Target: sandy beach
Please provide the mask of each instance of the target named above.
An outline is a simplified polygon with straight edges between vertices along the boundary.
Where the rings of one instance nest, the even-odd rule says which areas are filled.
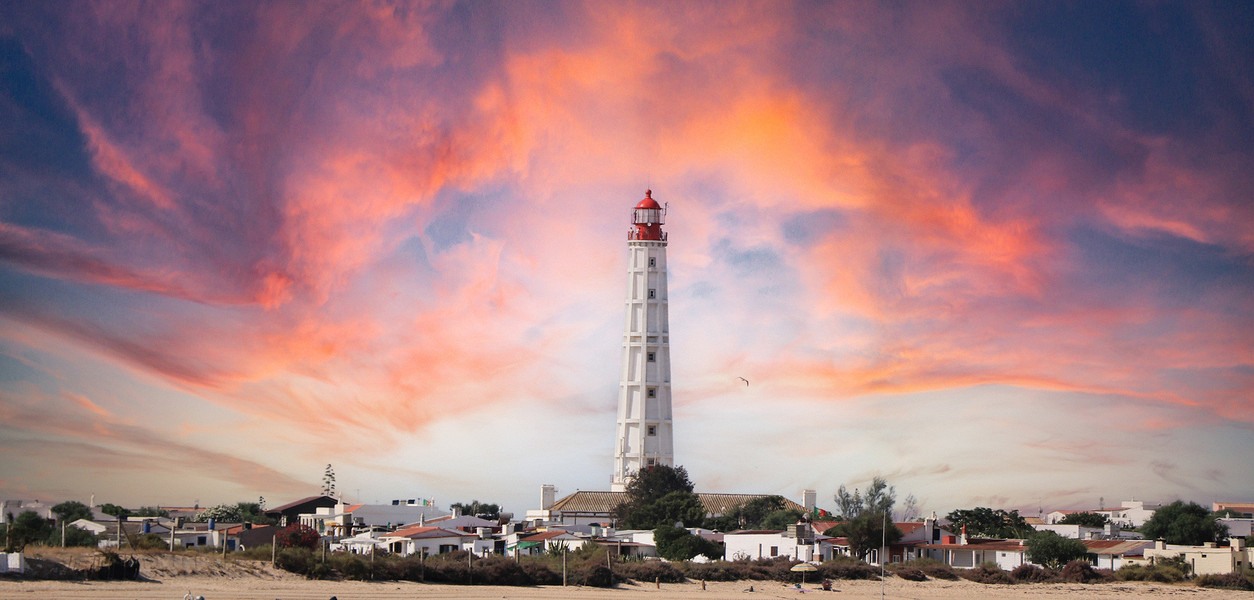
[[[242,560],[201,553],[140,552],[133,555],[141,561],[142,581],[81,582],[0,578],[0,600],[71,599],[114,600],[182,600],[189,594],[211,600],[327,600],[333,596],[340,600],[423,598],[472,600],[553,599],[571,598],[590,599],[651,598],[657,600],[705,600],[769,598],[881,598],[927,600],[970,598],[1069,598],[1187,598],[1200,600],[1239,597],[1254,599],[1254,593],[1201,588],[1188,584],[1173,585],[1132,582],[1097,584],[1045,584],[989,585],[962,580],[913,582],[890,576],[883,581],[836,580],[832,591],[822,591],[816,583],[799,588],[772,581],[715,582],[671,584],[633,583],[611,588],[544,586],[526,587],[434,584],[415,582],[376,582],[308,580],[298,575],[271,567],[268,561]],[[92,566],[98,560],[95,552],[79,549],[38,548],[28,556],[80,569]]]
[[[148,582],[102,582],[0,581],[0,600],[41,599],[146,600],[181,600],[189,593],[210,600],[326,600],[334,596],[339,600],[422,598],[476,600],[493,600],[561,598],[602,599],[651,598],[658,600],[699,599],[703,600],[801,597],[873,599],[881,597],[881,582],[861,581],[838,581],[830,593],[808,585],[803,590],[773,582],[709,582],[703,591],[701,583],[624,585],[611,589],[550,586],[535,587],[461,586],[407,582],[346,582],[281,579],[268,580],[249,578],[183,576]],[[987,585],[964,581],[910,582],[890,577],[883,585],[883,598],[918,600],[972,598],[1070,598],[1188,598],[1197,600],[1242,597],[1254,598],[1254,593],[1207,589],[1190,586],[1137,583],[1091,584]]]

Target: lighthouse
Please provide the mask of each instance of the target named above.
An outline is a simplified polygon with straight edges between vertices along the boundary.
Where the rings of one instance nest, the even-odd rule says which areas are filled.
[[[611,491],[623,491],[634,474],[655,465],[674,466],[672,422],[666,253],[667,235],[661,230],[666,210],[651,197],[651,190],[647,190],[644,198],[634,207],[628,235],[628,263],[614,468]]]

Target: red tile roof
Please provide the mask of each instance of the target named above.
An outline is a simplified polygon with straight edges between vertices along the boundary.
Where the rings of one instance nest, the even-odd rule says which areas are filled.
[[[476,537],[463,532],[448,530],[436,527],[426,526],[410,526],[388,534],[383,537],[404,537],[412,539],[416,539],[446,537]]]
[[[1080,540],[1091,553],[1102,555],[1129,555],[1138,556],[1143,555],[1144,548],[1152,546],[1154,542],[1143,540]]]
[[[524,537],[519,537],[517,541],[524,542],[539,542],[548,540],[568,534],[568,531],[558,530],[553,530],[534,534]]]
[[[988,550],[1011,551],[1024,551],[1028,548],[1016,540],[979,540],[968,544],[920,544],[920,547],[936,549],[963,550]]]

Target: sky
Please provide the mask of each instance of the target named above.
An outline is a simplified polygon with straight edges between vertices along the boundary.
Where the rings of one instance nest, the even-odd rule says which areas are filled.
[[[701,491],[782,494],[797,501],[808,487],[826,507],[841,484],[860,489],[878,474],[929,512],[984,506],[1027,512],[1143,501],[1254,501],[1254,27],[1254,4],[1239,2],[464,2],[36,2],[0,2],[0,497],[189,506],[264,499],[273,506],[318,493],[327,463],[346,501],[380,502],[401,498],[495,502],[518,515],[537,507],[543,483],[567,492],[608,489],[612,471],[630,210],[649,190],[666,205],[676,458]]]

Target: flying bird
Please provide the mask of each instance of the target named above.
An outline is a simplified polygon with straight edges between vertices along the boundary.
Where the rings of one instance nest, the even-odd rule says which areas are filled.
[[[749,381],[746,379],[742,377],[737,377],[747,385],[745,386],[749,386]]]

